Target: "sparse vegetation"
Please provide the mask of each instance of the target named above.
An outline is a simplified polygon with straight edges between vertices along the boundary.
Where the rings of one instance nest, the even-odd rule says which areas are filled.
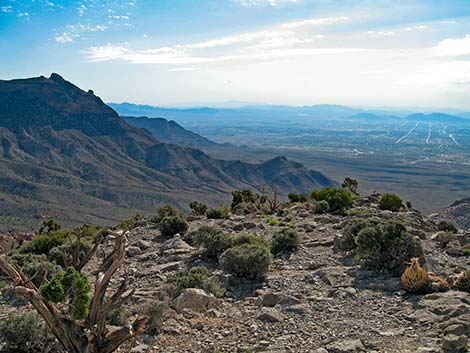
[[[207,205],[203,203],[196,201],[194,201],[190,203],[190,207],[192,211],[193,214],[199,216],[204,216],[206,213],[208,209]]]
[[[372,218],[367,220],[361,220],[352,222],[345,227],[343,231],[343,235],[339,241],[339,248],[345,250],[355,250],[357,259],[361,263],[365,266],[380,272],[389,272],[395,274],[401,274],[404,269],[405,263],[410,261],[413,258],[422,258],[423,252],[420,243],[416,240],[406,231],[406,227],[402,224],[396,221],[383,220],[378,218]]]
[[[194,267],[188,270],[181,270],[173,274],[168,278],[168,282],[174,284],[176,292],[175,296],[179,295],[184,289],[189,288],[197,288],[202,289],[218,297],[222,297],[224,293],[224,289],[220,285],[220,284],[210,277],[210,274],[206,267],[198,266],[199,267]]]
[[[128,219],[117,224],[115,228],[117,229],[128,230],[134,229],[136,227],[138,223],[144,219],[144,215],[143,215],[140,213],[136,213],[135,215]]]
[[[273,237],[271,244],[271,252],[275,255],[282,252],[291,252],[296,251],[300,243],[298,233],[294,230],[289,228],[285,228],[280,231],[276,233]]]
[[[219,208],[209,208],[206,213],[206,217],[209,219],[224,219],[225,217],[221,209]]]
[[[355,194],[359,194],[357,193],[358,185],[358,181],[354,179],[347,177],[343,180],[342,186],[345,190],[346,189]]]
[[[320,201],[324,201],[328,202],[328,208],[329,212],[334,212],[343,213],[353,205],[354,200],[354,196],[352,192],[346,189],[330,187],[312,191],[311,196],[313,200]]]
[[[217,260],[220,255],[227,249],[231,246],[231,237],[225,234],[221,229],[210,226],[204,226],[193,232],[192,231],[192,236],[196,245],[203,247],[203,256],[208,259]]]
[[[279,223],[274,217],[270,216],[268,216],[266,220],[267,224],[272,225],[270,226],[274,226],[278,224]]]
[[[313,201],[312,204],[311,208],[314,213],[317,214],[324,214],[328,212],[329,208],[329,204],[326,200],[322,200],[320,201]]]
[[[402,209],[403,205],[403,201],[402,200],[398,195],[392,194],[387,193],[382,195],[379,200],[379,204],[381,209],[385,210],[389,210],[394,212],[398,212]]]
[[[178,215],[176,216],[170,216],[164,217],[161,221],[159,225],[160,230],[162,235],[167,237],[176,235],[177,234],[183,234],[187,231],[188,227],[187,223],[182,216]]]
[[[308,198],[308,196],[304,194],[289,193],[288,196],[289,202],[293,203],[297,202],[302,203],[307,202]]]
[[[166,217],[173,217],[180,216],[180,212],[175,208],[171,205],[167,204],[164,204],[164,205],[157,207],[155,214],[151,219],[150,221],[153,223],[160,223]]]
[[[431,283],[431,279],[426,269],[420,266],[419,259],[415,258],[411,260],[411,264],[405,270],[401,277],[402,284],[407,291],[411,293],[424,293],[428,291],[430,287]]]
[[[456,228],[455,224],[448,220],[442,220],[438,222],[437,227],[439,231],[442,231],[452,233],[457,233],[458,231],[457,226]]]
[[[269,245],[267,241],[260,236],[252,234],[240,234],[232,237],[232,246],[239,246],[245,244],[254,245],[258,245],[266,247]]]
[[[435,240],[436,238],[437,243],[443,248],[446,248],[448,244],[449,244],[457,239],[454,233],[446,231],[442,231],[437,234]]]
[[[263,279],[269,268],[271,261],[271,254],[268,248],[262,245],[244,244],[230,248],[223,253],[221,257],[221,261],[223,269],[237,277],[245,278],[251,280],[259,280]]]

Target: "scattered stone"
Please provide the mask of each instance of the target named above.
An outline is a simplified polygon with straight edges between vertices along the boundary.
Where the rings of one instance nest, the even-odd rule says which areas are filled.
[[[215,296],[200,289],[193,288],[189,288],[184,290],[179,297],[175,298],[174,305],[175,309],[179,312],[183,309],[189,309],[197,311],[201,311],[206,310],[210,308],[215,308],[219,306],[219,300]]]
[[[260,312],[260,313],[257,317],[258,320],[266,322],[279,322],[283,320],[283,316],[282,315],[279,311],[273,308],[271,308],[263,307]]]
[[[449,334],[443,337],[442,348],[445,352],[462,352],[467,346],[467,337],[463,335],[459,336],[453,334]]]
[[[331,344],[327,346],[327,349],[329,353],[345,353],[364,352],[365,348],[363,344],[360,340],[356,339],[352,340],[348,340],[336,342]]]

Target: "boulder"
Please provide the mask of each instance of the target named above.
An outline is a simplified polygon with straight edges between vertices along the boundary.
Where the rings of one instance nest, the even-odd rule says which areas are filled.
[[[346,340],[332,343],[326,347],[329,353],[347,353],[362,352],[366,351],[366,350],[362,342],[358,339],[353,339],[355,340]]]
[[[174,306],[177,311],[180,312],[184,309],[190,309],[196,311],[202,311],[215,308],[220,305],[220,301],[213,295],[201,289],[192,288],[188,288],[183,291],[174,301]]]
[[[266,322],[273,322],[271,323],[279,322],[283,320],[283,316],[282,315],[279,311],[274,308],[267,308],[265,307],[260,310],[260,314],[257,317],[258,320]]]
[[[459,336],[453,334],[449,334],[443,337],[442,345],[442,348],[444,352],[461,352],[466,351],[467,343],[467,337],[463,335]]]

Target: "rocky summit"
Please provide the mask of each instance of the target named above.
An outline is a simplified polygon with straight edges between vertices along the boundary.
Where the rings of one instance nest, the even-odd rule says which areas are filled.
[[[126,276],[136,291],[117,317],[126,322],[131,317],[150,312],[153,327],[129,345],[130,352],[153,353],[291,352],[334,353],[371,352],[417,353],[467,352],[470,332],[470,297],[468,285],[468,271],[470,264],[470,232],[462,230],[443,231],[444,225],[405,205],[398,211],[383,210],[380,194],[365,197],[357,197],[351,208],[344,212],[332,213],[322,209],[316,201],[307,200],[280,205],[276,214],[266,216],[243,205],[244,213],[237,207],[235,196],[231,214],[219,219],[211,219],[210,213],[199,212],[183,215],[170,207],[162,208],[152,218],[136,220],[120,227],[133,228],[127,233]],[[362,222],[374,222],[376,229],[382,224],[397,226],[394,237],[401,237],[420,247],[421,264],[432,280],[429,285],[415,292],[405,287],[399,273],[385,270],[396,257],[402,256],[389,244],[389,249],[380,248],[380,240],[376,237],[372,257],[383,251],[385,263],[376,256],[373,264],[364,254],[367,248],[359,231],[355,249],[346,250],[347,235]],[[227,267],[230,250],[224,249],[237,244],[242,247],[270,246],[273,258],[263,277],[249,279],[234,275],[241,268]],[[165,224],[165,216],[184,218],[186,226],[176,226],[170,232]],[[260,264],[259,257],[246,264],[246,276]],[[295,235],[297,241],[277,242],[280,233]],[[4,296],[3,308],[21,304]],[[461,272],[467,270],[467,287],[462,285]],[[101,245],[104,254],[109,248],[106,242]],[[231,239],[231,245],[224,243],[226,239]]]

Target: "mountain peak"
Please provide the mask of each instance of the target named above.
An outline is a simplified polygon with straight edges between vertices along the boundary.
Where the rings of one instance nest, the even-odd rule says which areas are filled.
[[[49,79],[57,82],[61,82],[65,81],[63,77],[60,75],[56,73],[51,73],[50,77],[49,78]]]

